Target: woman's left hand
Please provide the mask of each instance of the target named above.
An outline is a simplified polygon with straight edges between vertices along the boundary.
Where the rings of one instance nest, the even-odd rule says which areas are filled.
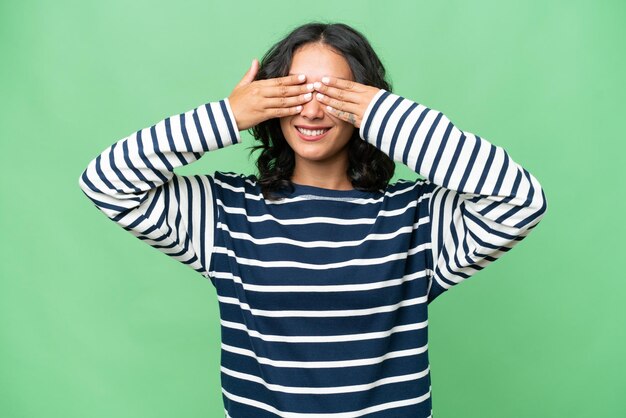
[[[325,112],[332,116],[336,117],[352,124],[357,128],[360,127],[364,114],[370,102],[380,89],[378,88],[358,83],[354,81],[332,77],[323,77],[321,82],[314,82],[314,89],[318,92],[316,99],[324,105]]]

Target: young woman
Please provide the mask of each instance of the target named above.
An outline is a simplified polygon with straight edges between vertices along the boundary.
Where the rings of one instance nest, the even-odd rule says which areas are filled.
[[[108,217],[150,245],[195,269],[216,287],[221,319],[221,376],[225,415],[232,418],[271,417],[428,417],[432,415],[427,333],[428,304],[443,292],[485,267],[521,241],[541,219],[546,209],[545,195],[538,181],[503,150],[476,135],[459,130],[444,114],[391,92],[382,64],[363,35],[346,25],[311,23],[298,28],[271,48],[259,64],[256,60],[229,97],[162,120],[114,143],[89,163],[79,179],[81,189]],[[258,177],[225,172],[186,176],[176,175],[173,169],[197,161],[204,153],[242,142],[239,132],[250,128],[259,141]],[[404,163],[425,179],[390,183],[395,160]]]

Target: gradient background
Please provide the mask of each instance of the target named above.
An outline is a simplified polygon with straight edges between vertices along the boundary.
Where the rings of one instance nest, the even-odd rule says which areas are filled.
[[[312,20],[343,21],[364,32],[388,69],[394,92],[445,113],[459,127],[503,147],[543,184],[549,209],[540,226],[511,253],[442,296],[430,306],[430,346],[435,418],[626,417],[626,276],[624,269],[625,158],[624,131],[626,4],[622,1],[308,1],[87,1],[50,1],[0,2],[1,189],[0,206],[1,255],[0,274],[0,416],[4,418],[223,417],[219,375],[219,319],[215,292],[207,279],[138,240],[98,212],[78,187],[78,177],[90,160],[115,141],[164,118],[228,96],[250,64],[293,27]],[[186,174],[224,170],[254,173],[248,147],[253,142],[246,132],[244,144],[220,150],[176,172]],[[416,175],[403,166],[396,177],[412,178]]]

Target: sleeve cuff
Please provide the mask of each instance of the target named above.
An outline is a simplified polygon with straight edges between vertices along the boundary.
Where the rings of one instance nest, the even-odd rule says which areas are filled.
[[[237,126],[233,111],[232,110],[228,97],[227,96],[224,100],[225,105],[227,112],[227,116],[229,120],[229,125],[232,126],[234,132],[230,132],[233,137],[233,143],[239,143],[241,142],[241,138],[238,126]]]
[[[370,118],[373,117],[372,111],[374,106],[378,102],[380,97],[388,92],[384,89],[380,89],[372,99],[368,105],[362,119],[359,131],[360,137],[365,140],[367,140],[366,136],[368,132],[367,131],[371,123]]]

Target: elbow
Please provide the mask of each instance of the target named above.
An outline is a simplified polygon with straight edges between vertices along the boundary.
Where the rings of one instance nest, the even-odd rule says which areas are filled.
[[[520,199],[519,203],[504,215],[499,218],[498,221],[503,221],[506,219],[513,221],[508,225],[518,231],[521,236],[528,230],[531,229],[539,223],[544,217],[547,211],[547,200],[543,189],[536,179],[532,178],[527,195],[517,197]]]
[[[547,201],[544,190],[542,186],[536,178],[533,178],[534,192],[534,198],[531,205],[531,210],[535,215],[537,224],[544,217],[547,210]]]
[[[103,194],[93,183],[89,178],[88,173],[88,168],[83,170],[78,178],[78,185],[85,195],[91,199],[94,194],[98,193]]]
[[[539,194],[541,198],[539,200],[540,204],[538,208],[537,207],[538,220],[540,220],[544,217],[547,210],[547,201],[543,188],[539,188]]]
[[[81,190],[85,193],[86,193],[87,187],[85,180],[86,174],[86,169],[82,171],[78,178],[78,185]]]
[[[93,184],[89,178],[87,174],[88,170],[85,168],[78,178],[78,185],[80,189],[83,193],[98,209],[102,209],[101,201],[103,197],[103,193],[96,188]]]
[[[544,217],[547,211],[547,200],[543,189],[537,182],[536,185],[533,197],[531,201],[525,206],[524,211],[526,215],[522,221],[516,226],[524,230],[534,228]]]
[[[533,227],[543,219],[547,211],[547,201],[544,189],[538,179],[531,174],[527,170],[523,170],[528,182],[528,193],[524,211],[527,214],[526,219],[523,223],[525,228]]]

